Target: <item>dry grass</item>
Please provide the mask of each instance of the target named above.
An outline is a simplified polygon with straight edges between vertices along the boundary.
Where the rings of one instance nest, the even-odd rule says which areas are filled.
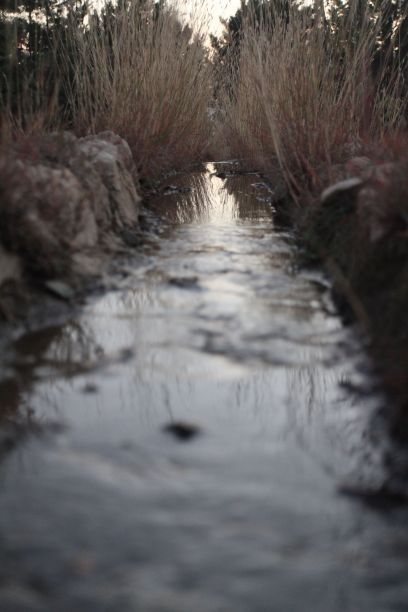
[[[187,165],[205,156],[210,133],[208,110],[211,93],[211,71],[203,36],[181,24],[178,13],[164,5],[159,12],[152,0],[130,0],[99,15],[88,13],[81,22],[76,13],[68,14],[65,26],[54,30],[52,40],[53,47],[44,64],[40,58],[34,74],[27,70],[20,70],[19,74],[10,72],[18,84],[18,94],[14,93],[14,99],[0,99],[0,144],[6,145],[22,134],[39,134],[52,130],[71,129],[81,136],[111,129],[129,142],[141,177],[149,179],[167,171]],[[17,91],[10,82],[10,90]]]
[[[58,95],[59,81],[50,76],[50,66],[41,60],[35,70],[31,73],[23,69],[20,74],[16,74],[11,77],[7,74],[7,79],[15,78],[18,82],[18,87],[13,101],[6,91],[4,98],[0,98],[0,146],[7,146],[12,142],[20,137],[35,135],[62,128],[63,124],[58,103]],[[11,81],[7,84],[12,89]]]
[[[150,177],[201,158],[206,149],[209,131],[207,111],[211,89],[209,65],[201,37],[193,34],[189,28],[181,26],[176,14],[170,8],[164,8],[155,19],[153,5],[140,0],[134,0],[116,13],[115,19],[106,19],[103,24],[94,17],[90,19],[87,29],[81,30],[73,24],[67,37],[71,48],[67,50],[64,68],[74,74],[66,94],[74,111],[74,130],[79,133],[95,133],[109,128],[126,139],[130,145],[141,176]]]
[[[408,297],[408,276],[407,139],[405,135],[406,96],[403,92],[404,66],[386,56],[381,68],[376,62],[381,23],[356,10],[363,2],[350,0],[351,12],[334,27],[320,8],[314,18],[310,10],[300,12],[292,7],[289,21],[271,12],[260,24],[249,14],[245,20],[238,54],[232,56],[220,110],[225,139],[231,143],[231,154],[244,160],[246,165],[273,171],[277,165],[297,206],[287,206],[307,246],[309,255],[324,261],[335,283],[338,302],[347,314],[351,312],[370,336],[372,353],[396,409],[391,412],[392,427],[406,441],[408,437],[408,385],[406,371],[408,356],[408,326],[406,316]],[[359,173],[356,156],[368,162],[369,172],[363,171],[364,187],[356,197],[350,195],[321,207],[319,195],[331,182]],[[397,49],[398,31],[394,30],[388,49]],[[387,1],[377,0],[380,15],[387,7]],[[314,7],[321,7],[324,2],[316,1]]]
[[[293,195],[305,194],[305,190],[315,191],[322,187],[321,178],[335,164],[343,161],[359,148],[360,144],[368,140],[379,139],[398,128],[404,113],[405,100],[400,96],[401,75],[397,66],[386,81],[381,73],[375,81],[370,68],[374,57],[379,25],[365,16],[357,18],[356,11],[351,10],[350,15],[340,23],[337,31],[328,36],[328,26],[322,9],[314,18],[311,11],[300,11],[292,7],[288,24],[279,14],[271,12],[259,25],[251,14],[246,17],[235,79],[233,97],[225,93],[223,102],[226,114],[227,136],[235,147],[234,153],[244,157],[250,156],[260,165],[267,165],[276,159]]]

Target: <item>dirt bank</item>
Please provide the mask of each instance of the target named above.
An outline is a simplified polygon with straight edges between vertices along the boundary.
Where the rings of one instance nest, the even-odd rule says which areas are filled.
[[[406,316],[408,300],[408,159],[406,155],[393,155],[387,150],[376,155],[372,154],[352,158],[347,162],[330,169],[329,176],[322,181],[328,187],[323,191],[310,193],[305,197],[299,197],[298,204],[281,204],[297,227],[302,240],[307,248],[307,259],[312,262],[324,262],[334,281],[334,290],[339,304],[345,316],[357,320],[369,339],[370,351],[390,398],[386,411],[392,434],[405,443],[408,437],[408,322]]]

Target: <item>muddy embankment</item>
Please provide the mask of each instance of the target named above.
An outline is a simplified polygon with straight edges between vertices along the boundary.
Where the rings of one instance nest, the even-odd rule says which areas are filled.
[[[406,316],[408,295],[408,156],[393,156],[385,154],[360,155],[330,168],[322,183],[329,186],[321,194],[315,192],[306,197],[300,197],[296,206],[290,198],[278,198],[277,209],[296,227],[305,250],[306,262],[312,265],[324,263],[334,283],[334,293],[338,306],[346,321],[357,321],[368,341],[369,350],[379,375],[384,384],[389,400],[384,409],[385,421],[394,439],[401,440],[404,449],[408,438],[408,320]]]
[[[137,174],[130,149],[125,141],[111,132],[105,132],[80,139],[67,132],[25,139],[0,154],[0,319],[11,320],[26,312],[34,292],[44,289],[66,300],[74,296],[93,278],[97,277],[115,254],[136,240],[140,200]]]

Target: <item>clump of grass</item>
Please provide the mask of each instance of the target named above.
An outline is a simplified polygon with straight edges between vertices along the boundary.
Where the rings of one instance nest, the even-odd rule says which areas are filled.
[[[312,257],[323,260],[334,281],[339,302],[369,334],[373,356],[396,408],[391,415],[392,429],[408,440],[408,385],[406,371],[408,352],[408,327],[405,314],[408,300],[408,274],[407,141],[406,134],[407,70],[403,59],[408,57],[405,33],[408,26],[408,16],[400,12],[408,4],[385,1],[346,0],[335,4],[339,10],[335,13],[331,2],[316,1],[311,5],[280,0],[259,3],[249,0],[241,6],[242,28],[230,45],[230,55],[224,63],[224,90],[220,98],[221,113],[225,137],[230,141],[233,155],[243,159],[245,164],[272,171],[276,169],[283,177],[292,197],[288,208]],[[331,182],[358,174],[362,179],[361,189],[338,197],[329,204],[322,204],[320,194]]]
[[[364,141],[382,138],[384,134],[397,130],[404,115],[405,99],[401,96],[402,72],[398,63],[384,62],[375,75],[373,70],[382,20],[358,9],[361,4],[356,0],[350,0],[347,13],[336,21],[329,19],[321,3],[316,2],[313,7],[300,9],[292,3],[282,12],[269,2],[261,19],[249,10],[244,20],[238,51],[230,61],[234,81],[232,89],[228,84],[223,102],[225,110],[228,137],[235,146],[235,152],[244,157],[251,157],[266,166],[276,160],[293,196],[304,195],[306,190],[315,191],[323,186],[321,179],[334,164],[341,162]],[[380,5],[376,14],[381,15]]]
[[[144,0],[132,0],[102,14],[91,16],[85,28],[78,28],[74,22],[69,23],[67,37],[68,45],[63,68],[70,77],[65,94],[69,102],[75,131],[81,134],[106,130],[113,130],[126,139],[130,145],[141,176],[150,177],[202,158],[208,139],[208,103],[211,91],[210,69],[202,37],[181,23],[174,10],[160,3],[160,8]]]
[[[42,26],[42,3],[38,1],[38,22],[35,26],[42,34],[30,37],[28,33],[22,42],[15,34],[11,16],[2,18],[1,25],[7,35],[7,50],[0,52],[2,79],[0,97],[0,139],[2,144],[7,144],[21,134],[39,134],[52,130],[72,130],[79,135],[86,135],[110,129],[129,141],[141,178],[152,178],[171,169],[185,166],[204,157],[210,133],[208,107],[211,96],[211,71],[203,36],[184,24],[178,12],[162,1],[156,3],[151,0],[124,0],[117,3],[107,3],[99,13],[92,12],[84,6],[79,9],[69,5],[63,13],[47,14],[47,25]]]

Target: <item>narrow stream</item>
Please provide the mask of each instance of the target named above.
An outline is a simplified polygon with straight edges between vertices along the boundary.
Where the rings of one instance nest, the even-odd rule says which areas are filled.
[[[371,418],[382,398],[349,390],[370,386],[362,347],[336,315],[323,276],[296,270],[292,237],[275,226],[267,187],[254,175],[223,180],[214,175],[215,167],[210,164],[205,171],[179,179],[179,188],[151,204],[153,211],[165,219],[159,240],[150,240],[114,289],[88,303],[79,315],[64,323],[23,335],[9,346],[9,382],[2,387],[1,401],[21,420],[30,420],[34,434],[25,437],[0,462],[0,612],[101,612],[399,612],[408,611],[408,512],[402,508],[376,510],[338,492],[342,482],[382,478],[381,455],[372,438]]]

